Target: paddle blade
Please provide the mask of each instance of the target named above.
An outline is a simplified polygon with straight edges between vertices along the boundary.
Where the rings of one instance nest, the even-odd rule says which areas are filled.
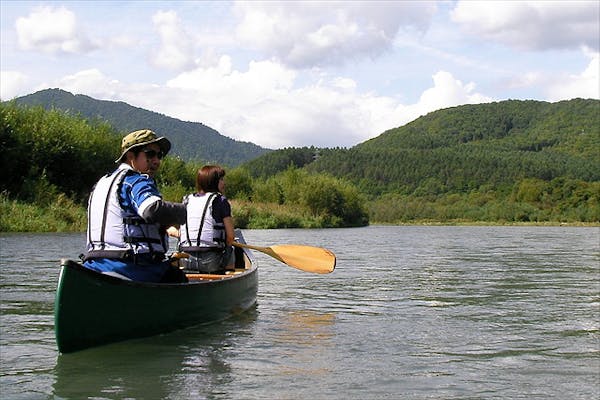
[[[308,272],[323,274],[330,273],[334,271],[336,263],[336,258],[335,254],[328,250],[323,248],[300,245],[274,245],[269,247],[276,257],[286,264],[295,268]]]

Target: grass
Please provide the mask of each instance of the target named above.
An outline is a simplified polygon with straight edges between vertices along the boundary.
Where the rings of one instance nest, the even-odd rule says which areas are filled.
[[[0,194],[0,232],[82,232],[86,230],[87,218],[85,207],[76,203],[63,194],[57,195],[45,205],[27,203],[9,199],[5,194]],[[269,203],[255,203],[248,201],[232,200],[232,210],[236,227],[242,229],[325,228],[335,226],[326,216],[313,215],[307,210],[298,206],[281,205]],[[527,226],[600,226],[600,222],[583,222],[574,220],[542,221],[520,221],[500,219],[482,221],[477,219],[461,218],[438,219],[434,218],[423,218],[416,215],[411,218],[403,218],[393,221],[379,221],[371,219],[370,223],[374,225],[500,225]]]
[[[58,195],[54,200],[47,205],[43,206],[11,200],[6,195],[0,194],[0,232],[78,232],[85,231],[87,222],[86,209],[74,202],[66,196],[62,194]]]

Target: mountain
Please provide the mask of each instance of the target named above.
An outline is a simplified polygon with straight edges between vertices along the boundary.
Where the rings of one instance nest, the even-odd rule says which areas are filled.
[[[15,99],[15,103],[32,106],[41,106],[46,109],[53,108],[63,110],[90,120],[98,119],[106,121],[116,129],[124,134],[139,129],[151,129],[169,138],[173,145],[171,154],[177,155],[186,161],[195,160],[221,164],[225,166],[233,167],[271,151],[251,143],[238,141],[222,135],[215,130],[201,123],[186,122],[157,113],[132,106],[122,102],[99,100],[83,95],[76,95],[60,89],[47,89]]]
[[[492,103],[461,106],[435,111],[401,127],[391,129],[372,139],[348,149],[321,149],[317,152],[307,149],[279,150],[262,156],[247,163],[250,171],[267,171],[272,174],[293,164],[315,172],[324,172],[354,183],[364,192],[374,196],[389,193],[424,195],[436,195],[442,193],[468,193],[472,191],[501,190],[509,191],[518,183],[529,178],[549,182],[558,178],[594,182],[600,182],[600,100],[573,99],[554,103],[530,100],[526,101],[510,100]]]

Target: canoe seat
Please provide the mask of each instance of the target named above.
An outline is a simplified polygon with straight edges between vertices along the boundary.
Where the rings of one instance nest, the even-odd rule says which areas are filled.
[[[246,269],[237,269],[234,271],[229,271],[225,274],[214,274],[192,273],[187,273],[186,276],[190,281],[205,280],[219,280],[231,278],[235,275],[242,273]]]

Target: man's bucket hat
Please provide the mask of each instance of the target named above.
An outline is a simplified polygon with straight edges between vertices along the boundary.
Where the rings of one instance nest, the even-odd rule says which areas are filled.
[[[128,134],[122,139],[121,150],[122,152],[120,156],[115,162],[121,162],[126,153],[136,147],[147,145],[153,143],[158,143],[164,156],[168,153],[171,147],[170,141],[164,137],[159,137],[151,130],[145,129],[132,132]]]

